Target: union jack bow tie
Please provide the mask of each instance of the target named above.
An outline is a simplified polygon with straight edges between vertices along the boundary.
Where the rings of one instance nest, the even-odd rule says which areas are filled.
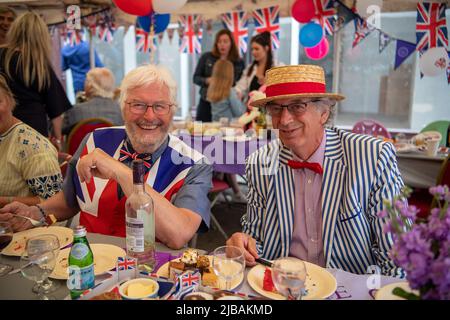
[[[302,162],[303,161],[288,160],[288,166],[289,166],[294,169],[300,169],[304,168],[309,169],[313,171],[318,174],[323,174],[323,170],[322,166],[318,163]]]
[[[121,148],[120,152],[121,156],[119,159],[120,162],[123,162],[127,160],[134,160],[139,159],[143,160],[145,167],[150,168],[151,166],[151,154],[147,153],[141,153],[141,154],[136,152],[130,148],[131,150],[128,149],[126,142],[122,148]]]

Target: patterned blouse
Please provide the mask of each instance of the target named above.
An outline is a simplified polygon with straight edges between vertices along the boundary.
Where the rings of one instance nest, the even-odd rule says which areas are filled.
[[[60,191],[62,184],[62,177],[58,162],[57,149],[43,136],[26,124],[19,122],[10,128],[7,132],[0,136],[0,196],[15,196],[19,197],[38,196],[45,200]]]

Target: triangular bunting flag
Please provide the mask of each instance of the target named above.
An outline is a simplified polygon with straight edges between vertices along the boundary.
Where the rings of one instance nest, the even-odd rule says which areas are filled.
[[[180,35],[180,52],[190,54],[195,53],[200,54],[201,52],[202,28],[200,27],[201,21],[200,15],[195,14],[191,15],[180,15],[179,20],[182,30],[178,30],[180,34],[182,32],[182,36]]]
[[[334,31],[335,24],[337,19],[337,11],[334,6],[335,0],[312,0],[315,7],[315,18],[318,22],[324,29],[326,35],[333,35]]]
[[[448,84],[450,84],[450,51],[448,51],[448,55],[449,59],[448,61],[447,72],[446,70],[447,74]]]
[[[358,16],[355,20],[355,33],[353,42],[352,47],[354,48],[374,30],[374,27],[367,23],[367,21],[359,17]]]
[[[379,33],[379,53],[382,53],[384,50],[394,39],[387,34],[380,30]]]
[[[405,41],[401,40],[397,40],[395,63],[394,70],[398,68],[412,53],[416,51],[416,45],[412,43]]]
[[[173,29],[167,29],[167,33],[169,41],[170,45],[171,44],[174,36],[175,29],[171,28]]]
[[[158,43],[161,44],[163,40],[164,36],[164,32],[160,32],[158,35]]]

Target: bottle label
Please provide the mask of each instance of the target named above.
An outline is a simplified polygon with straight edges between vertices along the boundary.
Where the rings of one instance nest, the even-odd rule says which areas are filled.
[[[143,217],[145,216],[146,212],[143,210],[137,210],[137,218],[132,218],[126,217],[126,237],[127,251],[136,252],[140,253],[144,251],[144,221]]]
[[[69,265],[69,276],[67,281],[67,285],[68,289],[74,291],[79,290],[83,291],[93,287],[95,285],[94,262],[90,266],[81,267],[74,265]]]
[[[81,260],[88,255],[89,251],[90,251],[88,246],[84,243],[77,243],[72,246],[70,253],[71,256],[78,260]]]

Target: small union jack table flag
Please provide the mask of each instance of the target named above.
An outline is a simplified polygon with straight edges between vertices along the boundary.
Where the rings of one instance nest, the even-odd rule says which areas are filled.
[[[119,271],[136,269],[137,266],[137,262],[135,258],[132,258],[127,256],[125,257],[118,257],[117,260],[116,267],[116,271]]]

